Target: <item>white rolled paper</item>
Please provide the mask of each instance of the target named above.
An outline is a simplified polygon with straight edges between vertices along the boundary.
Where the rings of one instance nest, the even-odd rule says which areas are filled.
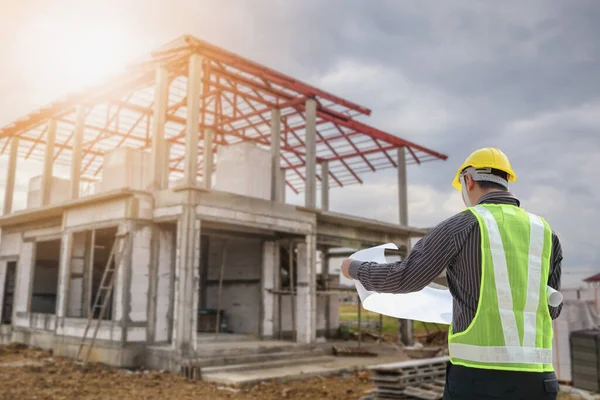
[[[563,299],[563,295],[559,292],[547,285],[548,304],[553,307],[557,307],[562,303]]]

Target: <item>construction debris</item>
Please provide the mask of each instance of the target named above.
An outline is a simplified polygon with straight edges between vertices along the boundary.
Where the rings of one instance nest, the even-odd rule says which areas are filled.
[[[375,366],[368,368],[375,374],[371,377],[371,381],[376,385],[376,389],[373,393],[373,399],[382,399],[407,400],[412,399],[435,400],[442,399],[447,361],[449,361],[449,357],[439,357],[435,358],[403,362]]]
[[[354,357],[359,356],[374,357],[378,356],[378,354],[367,350],[361,347],[352,347],[332,346],[332,352],[334,356],[350,356]]]

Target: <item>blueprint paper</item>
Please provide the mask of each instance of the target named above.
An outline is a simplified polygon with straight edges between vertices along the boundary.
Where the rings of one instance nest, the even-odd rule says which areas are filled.
[[[563,299],[563,295],[559,292],[547,285],[548,304],[553,307],[557,307],[562,303]]]
[[[438,289],[430,285],[420,291],[406,294],[392,294],[367,291],[358,280],[354,280],[355,285],[363,307],[367,310],[396,318],[444,324],[450,324],[452,317],[452,297],[448,289]],[[354,260],[375,262],[383,264],[387,262],[385,258],[385,249],[399,249],[393,243],[390,243],[358,251],[349,257]]]
[[[367,310],[396,318],[443,324],[450,324],[452,320],[452,297],[448,289],[432,283],[420,291],[404,294],[379,293],[366,290],[358,280],[353,279],[363,307]],[[354,260],[374,262],[381,264],[388,263],[385,257],[385,249],[398,249],[396,245],[392,243],[382,245],[358,251],[349,257]],[[564,300],[561,293],[548,286],[547,290],[548,300],[551,306],[556,307]]]

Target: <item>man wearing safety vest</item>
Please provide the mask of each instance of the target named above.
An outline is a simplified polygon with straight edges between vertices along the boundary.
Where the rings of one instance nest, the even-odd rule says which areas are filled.
[[[439,224],[417,243],[405,260],[388,264],[380,264],[348,259],[341,264],[344,276],[360,281],[366,290],[384,293],[407,293],[422,290],[445,270],[450,291],[453,297],[453,317],[448,339],[450,361],[447,371],[444,399],[511,399],[556,399],[559,387],[552,365],[552,320],[559,316],[562,307],[548,306],[547,286],[560,290],[562,252],[559,240],[545,220],[520,208],[520,201],[508,190],[509,184],[517,178],[506,155],[497,148],[483,148],[472,153],[457,171],[453,184],[460,191],[467,209]]]

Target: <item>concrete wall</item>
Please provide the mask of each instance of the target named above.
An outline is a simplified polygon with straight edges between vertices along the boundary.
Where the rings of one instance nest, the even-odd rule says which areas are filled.
[[[127,317],[128,320],[134,322],[146,322],[148,317],[148,299],[151,251],[152,228],[149,226],[138,226],[134,228],[133,237],[131,266],[129,269],[130,274],[129,279],[129,298],[130,302]]]
[[[227,192],[269,200],[271,195],[271,156],[269,151],[260,148],[254,144],[249,142],[242,142],[233,145],[225,146],[220,146],[217,155],[218,162],[216,168],[215,184],[214,186],[215,190]]]
[[[22,242],[22,234],[19,232],[12,233],[8,233],[2,232],[0,242],[0,257],[16,257],[20,254]]]
[[[84,279],[86,243],[86,232],[78,232],[73,235],[73,242],[70,267],[70,276],[69,291],[67,309],[67,316],[72,317],[84,317],[83,313]]]
[[[221,308],[225,310],[228,319],[229,327],[234,333],[259,333],[260,329],[261,289],[260,285],[262,257],[262,242],[258,239],[236,239],[227,239],[227,251],[225,261]],[[210,237],[208,264],[207,308],[217,308],[219,279],[225,241],[221,238]]]
[[[51,177],[50,190],[50,204],[55,204],[64,202],[69,200],[69,195],[70,181],[67,179],[59,178],[55,176]],[[42,207],[41,186],[42,176],[36,176],[30,179],[28,187],[26,209],[33,208]]]
[[[282,328],[284,333],[288,333],[293,330],[291,305],[291,296],[287,295],[281,297],[281,307],[282,313],[281,318]],[[326,329],[326,296],[317,296],[317,328],[318,336],[322,336]],[[337,331],[339,324],[339,314],[338,310],[339,304],[338,296],[331,296],[330,305],[331,320],[330,321],[330,330],[333,332]]]
[[[107,191],[124,188],[128,188],[138,190],[149,190],[151,183],[151,155],[149,152],[127,147],[121,147],[105,153],[102,179],[95,188],[97,192]]]

